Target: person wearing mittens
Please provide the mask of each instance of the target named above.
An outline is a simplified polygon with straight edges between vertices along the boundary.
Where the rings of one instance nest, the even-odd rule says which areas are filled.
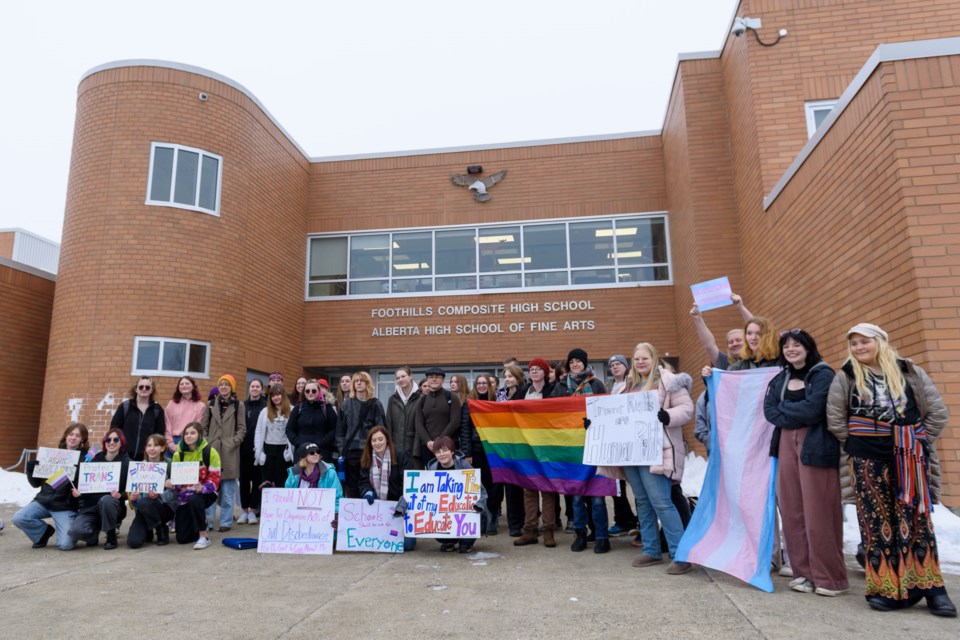
[[[372,505],[376,499],[397,501],[397,506],[394,512],[394,517],[403,517],[407,508],[407,503],[403,496],[403,487],[405,471],[414,468],[409,457],[403,449],[397,448],[392,440],[388,429],[384,425],[373,426],[367,437],[360,460],[361,472],[359,487],[362,498]],[[413,550],[416,544],[416,538],[404,537],[404,551]]]
[[[221,462],[220,501],[221,506],[219,532],[229,532],[234,522],[234,507],[239,495],[240,457],[240,449],[246,433],[246,417],[244,403],[238,400],[236,394],[236,383],[232,375],[224,374],[217,381],[218,396],[210,402],[204,415],[202,426],[208,442],[219,453]],[[214,525],[216,513],[216,504],[208,506],[207,512],[210,528]]]
[[[175,512],[176,540],[178,544],[194,543],[194,550],[201,550],[210,546],[205,513],[210,506],[216,504],[217,494],[221,481],[221,462],[219,452],[202,437],[201,424],[193,421],[184,428],[181,442],[173,457],[171,464],[181,462],[199,462],[199,473],[197,485],[174,485],[168,479],[165,486],[175,492],[178,506]]]
[[[136,549],[152,539],[155,533],[157,546],[163,546],[169,543],[169,529],[167,525],[174,517],[174,507],[177,499],[171,488],[160,492],[150,492],[145,495],[133,490],[128,497],[130,506],[134,509],[135,515],[127,535],[127,544],[129,548]],[[144,462],[165,463],[166,438],[157,434],[152,434],[147,440],[144,451]],[[170,475],[170,469],[167,464],[167,480]]]
[[[71,527],[69,534],[75,540],[84,540],[88,546],[96,546],[99,542],[99,535],[101,531],[106,533],[105,550],[117,549],[118,530],[126,513],[123,498],[130,459],[126,452],[125,434],[121,428],[111,428],[104,436],[101,442],[103,449],[93,457],[92,462],[121,462],[121,467],[118,490],[106,493],[81,494],[74,488],[71,493],[78,499],[78,514]]]

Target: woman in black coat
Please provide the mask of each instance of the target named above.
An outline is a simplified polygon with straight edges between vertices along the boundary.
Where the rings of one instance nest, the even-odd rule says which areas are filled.
[[[286,436],[294,450],[302,444],[311,443],[317,444],[323,460],[335,460],[334,452],[335,440],[338,418],[334,408],[327,402],[319,384],[317,380],[310,379],[303,388],[304,400],[295,406],[291,411],[286,428]]]

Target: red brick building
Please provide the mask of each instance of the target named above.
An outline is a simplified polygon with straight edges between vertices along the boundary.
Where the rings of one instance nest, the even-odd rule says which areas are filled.
[[[727,38],[721,51],[680,57],[662,132],[339,158],[310,158],[245,88],[210,71],[168,63],[136,61],[107,64],[89,72],[81,82],[39,439],[51,443],[71,417],[102,430],[136,372],[153,372],[165,403],[181,371],[195,372],[207,388],[222,371],[244,378],[280,369],[290,380],[305,371],[326,376],[370,369],[384,398],[396,365],[440,366],[467,373],[494,369],[505,356],[562,358],[572,346],[585,348],[596,363],[647,340],[691,373],[706,362],[688,317],[691,284],[727,274],[752,311],[772,318],[778,327],[804,327],[817,337],[828,360],[837,367],[845,356],[845,329],[861,320],[886,327],[895,346],[929,370],[955,415],[960,415],[960,163],[960,38],[960,11],[952,2],[743,0],[736,15],[761,19],[759,29]],[[953,427],[940,439],[945,503],[960,506],[960,433]],[[450,179],[451,174],[486,178],[506,169],[485,203]],[[729,307],[705,316],[718,336],[741,321]]]

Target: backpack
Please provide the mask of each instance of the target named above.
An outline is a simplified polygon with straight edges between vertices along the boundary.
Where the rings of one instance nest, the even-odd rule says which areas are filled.
[[[131,399],[125,399],[122,404],[122,412],[123,422],[125,423],[130,407]],[[156,421],[160,407],[158,403],[154,402],[148,409],[153,411],[154,416],[154,420]]]
[[[201,452],[202,458],[202,465],[209,469],[210,463],[210,454],[211,446],[208,442]],[[183,455],[181,451],[181,457],[180,462],[183,462]]]

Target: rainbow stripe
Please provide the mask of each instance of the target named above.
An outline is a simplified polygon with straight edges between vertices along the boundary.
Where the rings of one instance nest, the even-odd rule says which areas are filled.
[[[585,435],[583,420],[586,414],[584,396],[527,401],[496,402],[469,400],[469,412],[483,443],[494,481],[511,483],[529,489],[573,495],[602,496],[616,495],[618,489],[616,480],[597,475],[597,467],[582,464]]]

